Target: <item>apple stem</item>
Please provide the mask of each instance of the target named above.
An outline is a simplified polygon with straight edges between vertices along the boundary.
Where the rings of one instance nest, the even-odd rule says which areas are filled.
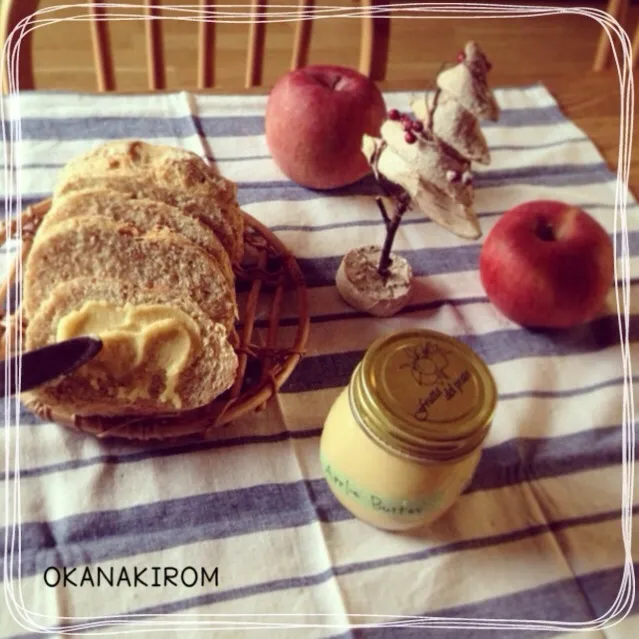
[[[389,273],[389,268],[392,263],[390,256],[393,243],[404,213],[408,208],[410,200],[408,197],[401,197],[396,203],[392,218],[387,225],[387,231],[378,266],[378,271],[379,275],[385,278]]]
[[[548,222],[542,219],[538,219],[536,227],[535,232],[538,238],[544,241],[551,241],[556,240],[555,231],[552,225]]]

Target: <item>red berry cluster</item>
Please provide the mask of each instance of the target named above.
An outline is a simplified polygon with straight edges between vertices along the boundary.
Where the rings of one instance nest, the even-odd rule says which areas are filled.
[[[423,131],[424,127],[421,121],[412,119],[410,115],[406,113],[402,113],[396,109],[391,109],[388,113],[388,119],[401,122],[405,132],[404,137],[405,141],[409,144],[414,144],[417,140],[417,136]]]

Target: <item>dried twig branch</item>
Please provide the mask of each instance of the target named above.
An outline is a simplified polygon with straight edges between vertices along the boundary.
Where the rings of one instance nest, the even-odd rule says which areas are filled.
[[[390,256],[396,233],[399,227],[404,213],[409,207],[411,200],[407,193],[404,193],[395,200],[395,207],[392,218],[387,227],[387,231],[378,266],[378,272],[380,276],[387,277],[389,273],[389,269],[392,263]]]
[[[432,103],[428,109],[428,124],[427,131],[430,136],[434,135],[433,131],[434,127],[434,115],[438,105],[439,98],[441,93],[441,89],[437,88],[434,95]]]
[[[377,205],[380,211],[385,225],[388,230],[389,224],[390,226],[391,221],[390,217],[389,217],[382,199],[379,195],[376,199]]]
[[[434,118],[434,114],[438,104],[439,97],[441,93],[441,89],[437,86],[436,81],[437,76],[449,65],[445,62],[444,62],[435,76],[430,89],[434,91],[433,103],[428,108],[428,133],[433,134]],[[429,106],[429,101],[427,95],[426,98],[425,103]]]

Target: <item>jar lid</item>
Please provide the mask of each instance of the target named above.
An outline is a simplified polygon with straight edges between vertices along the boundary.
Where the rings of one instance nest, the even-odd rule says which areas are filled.
[[[367,433],[385,447],[398,454],[425,461],[451,461],[469,454],[481,444],[488,432],[497,401],[496,384],[486,364],[473,350],[460,341],[444,334],[424,329],[397,332],[378,339],[371,346],[354,373],[350,387],[350,399],[355,413]]]

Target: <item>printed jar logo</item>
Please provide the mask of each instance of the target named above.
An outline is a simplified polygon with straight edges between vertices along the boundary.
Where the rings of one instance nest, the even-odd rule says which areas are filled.
[[[446,370],[449,365],[448,355],[452,353],[443,349],[436,344],[426,342],[421,346],[404,348],[404,351],[408,357],[409,361],[400,367],[403,368],[409,367],[414,378],[418,385],[423,386],[430,386],[447,381],[449,377]]]
[[[454,354],[433,342],[425,342],[417,347],[408,347],[404,349],[407,360],[400,368],[409,368],[414,379],[420,387],[431,388],[426,393],[418,399],[418,404],[413,416],[420,421],[429,421],[432,417],[432,409],[437,405],[438,409],[444,403],[444,407],[448,409],[448,402],[463,392],[464,387],[471,379],[471,374],[465,367],[459,372],[455,371],[450,356]],[[450,421],[450,411],[446,410],[447,418],[443,421]]]

